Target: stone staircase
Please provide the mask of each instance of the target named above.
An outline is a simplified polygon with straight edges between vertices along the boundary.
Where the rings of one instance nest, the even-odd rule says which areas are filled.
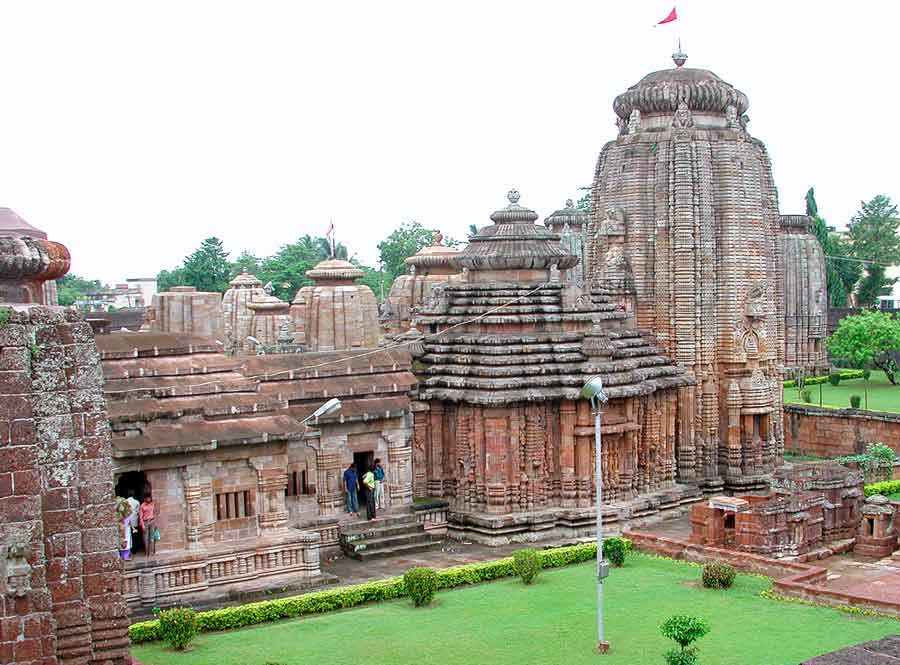
[[[425,530],[423,524],[419,523],[414,514],[402,514],[366,521],[344,524],[340,528],[340,546],[347,556],[360,560],[409,554],[429,550],[440,546],[440,541],[432,538]]]

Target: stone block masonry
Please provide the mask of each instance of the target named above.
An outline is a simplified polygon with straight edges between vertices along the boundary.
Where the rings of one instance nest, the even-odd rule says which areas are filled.
[[[5,322],[0,325],[0,594],[0,662],[24,665],[125,664],[128,651],[128,611],[120,591],[122,567],[117,551],[118,539],[113,491],[110,441],[99,356],[90,326],[73,311],[35,305],[15,305],[3,309]]]
[[[831,458],[862,453],[870,442],[882,442],[900,454],[900,414],[849,409],[833,409],[810,406],[785,405],[783,411],[783,425],[786,451],[811,455],[824,458]]]

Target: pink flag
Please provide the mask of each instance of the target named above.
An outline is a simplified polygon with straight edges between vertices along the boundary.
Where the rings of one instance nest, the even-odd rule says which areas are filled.
[[[661,25],[669,23],[674,21],[678,18],[677,15],[676,9],[674,6],[671,11],[663,20],[659,21],[657,25]]]

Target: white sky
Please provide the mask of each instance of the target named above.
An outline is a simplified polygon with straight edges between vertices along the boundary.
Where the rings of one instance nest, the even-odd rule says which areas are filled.
[[[691,66],[710,69],[748,94],[751,133],[766,142],[772,156],[782,212],[802,212],[805,189],[814,184],[821,212],[830,224],[842,227],[864,199],[881,192],[900,199],[896,167],[900,138],[896,130],[899,4],[884,2],[678,2],[679,21],[652,29],[672,8],[672,1],[482,1],[279,2],[255,1],[55,2],[0,2],[0,85],[0,202],[71,249],[74,273],[113,282],[175,266],[207,236],[218,235],[235,258],[243,248],[264,255],[304,234],[323,234],[333,217],[339,238],[368,263],[377,261],[376,243],[400,222],[413,219],[462,239],[470,222],[483,226],[513,185],[543,218],[591,182],[598,150],[615,135],[612,99],[650,71],[670,67],[675,38],[680,35]]]

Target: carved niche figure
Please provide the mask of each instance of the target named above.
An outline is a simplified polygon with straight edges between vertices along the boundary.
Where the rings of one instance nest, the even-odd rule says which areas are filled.
[[[767,285],[765,280],[760,279],[753,282],[749,287],[747,293],[746,309],[745,312],[748,317],[753,318],[759,318],[764,316],[765,312],[765,304],[767,289]]]
[[[625,235],[625,211],[621,208],[607,210],[606,218],[600,222],[596,236],[618,236]]]
[[[274,288],[273,283],[270,281],[264,285],[263,289],[265,294],[271,297],[274,293]]]
[[[15,597],[23,597],[31,590],[31,565],[26,561],[27,547],[21,544],[11,544],[9,545],[0,545],[0,584],[5,595]]]
[[[639,109],[634,109],[630,115],[627,126],[629,134],[635,134],[641,130],[641,113]]]
[[[620,273],[624,271],[626,266],[626,261],[622,247],[618,245],[612,245],[607,251],[605,255],[605,265],[608,273]]]
[[[628,122],[623,118],[618,118],[618,116],[616,120],[616,124],[618,131],[618,135],[622,136],[628,134]]]
[[[694,124],[691,112],[685,100],[682,99],[678,106],[673,118],[672,127],[680,129],[693,127]]]
[[[384,300],[381,304],[379,308],[379,321],[384,322],[389,320],[393,318],[393,309],[390,304],[388,300]]]
[[[294,343],[293,323],[291,317],[286,317],[282,322],[279,328],[277,336],[277,343],[282,346],[290,345]]]
[[[741,128],[744,132],[748,132],[747,131],[748,124],[750,120],[748,115],[747,114],[743,114],[740,118],[740,124]]]
[[[737,129],[739,126],[737,115],[737,108],[733,105],[728,105],[726,108],[726,126],[731,129]]]
[[[449,308],[449,295],[447,292],[444,284],[436,284],[431,290],[428,301],[427,309],[432,312],[441,313],[446,313]]]

